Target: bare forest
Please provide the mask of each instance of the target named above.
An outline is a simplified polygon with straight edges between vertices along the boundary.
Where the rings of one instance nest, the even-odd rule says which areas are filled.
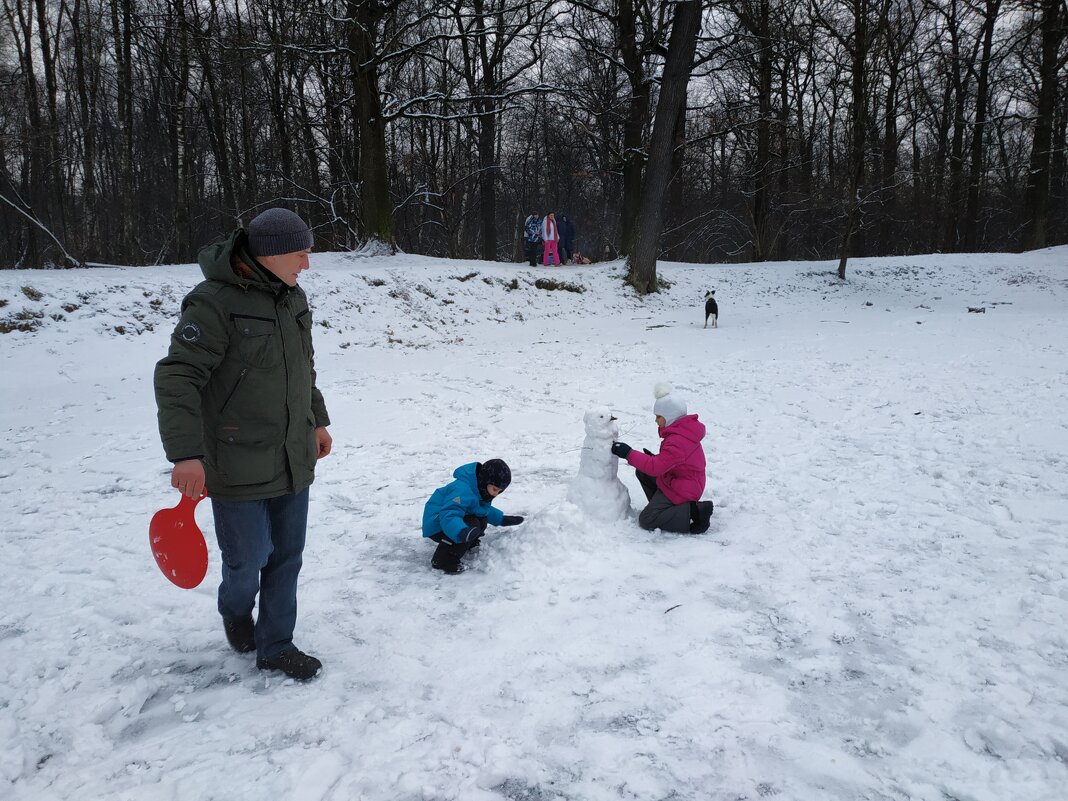
[[[519,261],[522,220],[533,210],[570,214],[577,226],[577,248],[598,260],[628,254],[700,262],[795,259],[958,251],[1017,251],[1068,242],[1068,7],[1060,0],[402,0],[0,0],[0,268],[192,262],[197,248],[270,205],[287,205],[313,224],[317,250],[406,251],[448,257]]]

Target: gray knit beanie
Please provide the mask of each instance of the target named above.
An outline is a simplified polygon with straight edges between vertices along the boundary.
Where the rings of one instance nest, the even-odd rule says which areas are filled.
[[[656,400],[653,408],[654,414],[665,418],[665,425],[669,426],[681,418],[687,415],[687,406],[684,400],[673,392],[672,385],[665,383],[658,383],[653,390]]]
[[[248,245],[252,255],[257,257],[281,255],[311,249],[313,242],[313,236],[310,229],[300,216],[290,210],[282,208],[271,208],[261,213],[251,220],[248,226]]]

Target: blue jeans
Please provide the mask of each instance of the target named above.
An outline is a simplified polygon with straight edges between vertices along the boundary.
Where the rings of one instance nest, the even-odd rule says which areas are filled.
[[[299,493],[259,501],[231,501],[212,498],[216,534],[222,557],[222,578],[218,593],[218,609],[224,619],[243,619],[251,616],[257,593],[259,593],[259,611],[255,629],[257,656],[268,660],[294,648],[293,639],[297,609],[296,590],[306,536],[309,493],[307,488]]]

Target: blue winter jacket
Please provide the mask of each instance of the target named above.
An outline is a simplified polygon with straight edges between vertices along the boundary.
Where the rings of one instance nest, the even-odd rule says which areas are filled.
[[[496,526],[500,526],[504,516],[503,512],[492,506],[492,502],[482,502],[478,489],[476,475],[477,462],[459,466],[453,473],[455,481],[435,491],[425,505],[422,523],[422,537],[429,537],[442,532],[453,542],[461,543],[461,533],[470,526],[462,519],[467,515],[486,517],[489,523]]]
[[[526,218],[524,225],[525,239],[531,243],[536,243],[541,241],[541,234],[542,220],[541,216],[531,215]]]

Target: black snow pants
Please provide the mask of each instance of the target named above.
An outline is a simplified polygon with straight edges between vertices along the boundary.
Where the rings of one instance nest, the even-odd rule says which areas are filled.
[[[432,557],[432,567],[450,573],[461,572],[460,560],[470,549],[480,546],[480,537],[470,542],[464,543],[456,543],[449,539],[442,531],[429,538],[439,544]],[[488,524],[487,518],[474,515],[468,515],[463,518],[465,524],[469,526],[478,526],[484,534]]]
[[[646,530],[660,529],[677,533],[691,533],[690,525],[696,504],[687,503],[675,504],[657,487],[655,477],[635,469],[636,475],[649,502],[639,515],[639,525]]]
[[[543,244],[540,240],[534,241],[526,240],[526,254],[528,262],[531,267],[537,266],[538,262],[542,258]]]

